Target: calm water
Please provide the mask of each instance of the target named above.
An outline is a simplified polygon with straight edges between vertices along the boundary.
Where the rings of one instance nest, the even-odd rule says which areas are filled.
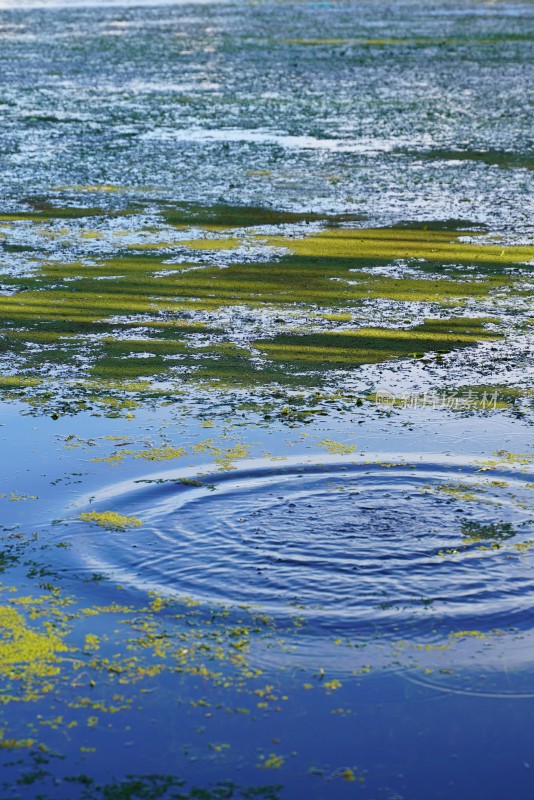
[[[0,643],[2,798],[86,800],[192,797],[338,800],[473,800],[530,800],[534,788],[533,451],[531,398],[519,406],[452,412],[423,405],[388,409],[316,399],[311,423],[260,406],[275,401],[260,388],[231,395],[185,388],[171,401],[105,415],[98,411],[51,416],[42,406],[4,400],[0,405],[2,461],[2,522]],[[531,3],[493,2],[126,2],[0,0],[0,214],[96,205],[107,213],[94,219],[4,220],[0,232],[0,296],[9,296],[8,276],[30,275],[41,265],[91,263],[121,255],[132,243],[164,241],[170,230],[162,215],[176,203],[233,204],[352,216],[359,225],[436,222],[498,236],[503,245],[532,242],[533,196],[534,9]],[[525,387],[532,370],[530,265],[524,264],[524,295],[506,307],[507,339],[439,364],[402,361],[343,376],[344,385],[418,391],[487,382]],[[277,311],[220,310],[220,322],[239,342],[284,322]],[[367,302],[360,313],[377,325],[432,316],[431,304]],[[52,357],[44,372],[52,395],[61,395],[65,365]],[[13,376],[19,364],[6,347],[0,353],[2,375]],[[495,307],[475,297],[465,314],[495,314]],[[184,448],[177,463],[159,464],[164,448]],[[239,251],[235,256],[206,255],[219,266],[253,255]],[[81,350],[69,370],[82,369],[89,355]],[[101,513],[116,513],[115,524],[98,525]],[[46,354],[46,338],[29,346]]]

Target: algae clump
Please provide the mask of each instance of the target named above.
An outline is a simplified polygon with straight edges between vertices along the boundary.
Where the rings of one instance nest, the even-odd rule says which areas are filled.
[[[85,522],[94,522],[101,527],[111,530],[125,530],[142,526],[142,521],[135,517],[122,515],[116,512],[108,511],[103,512],[84,512],[80,514],[80,519]]]

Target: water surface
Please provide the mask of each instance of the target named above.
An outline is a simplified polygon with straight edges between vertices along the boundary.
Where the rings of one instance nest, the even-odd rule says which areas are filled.
[[[532,384],[532,109],[534,16],[530,3],[496,2],[152,2],[0,1],[0,436],[2,451],[0,640],[2,797],[96,800],[181,797],[454,800],[532,797],[532,593],[533,493]]]

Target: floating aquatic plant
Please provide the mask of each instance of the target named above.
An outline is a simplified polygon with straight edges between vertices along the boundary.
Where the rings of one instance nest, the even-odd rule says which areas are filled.
[[[142,526],[142,521],[135,517],[122,515],[116,512],[111,511],[99,512],[81,512],[80,519],[86,522],[94,522],[101,527],[111,530],[124,530]]]

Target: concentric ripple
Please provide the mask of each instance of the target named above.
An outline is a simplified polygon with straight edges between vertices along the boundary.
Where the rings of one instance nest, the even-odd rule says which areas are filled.
[[[176,596],[189,596],[205,602],[257,606],[277,618],[299,615],[321,627],[357,630],[389,630],[400,634],[435,629],[525,627],[534,601],[534,574],[530,544],[534,539],[534,522],[528,478],[512,469],[484,471],[476,463],[456,460],[369,463],[369,457],[348,462],[326,458],[319,463],[248,462],[243,470],[205,475],[193,480],[183,472],[162,473],[106,490],[89,506],[92,511],[112,511],[137,517],[144,523],[136,529],[110,531],[75,521],[72,526],[77,552],[87,569],[106,573],[126,585]]]
[[[192,480],[181,473],[164,473],[107,490],[90,505],[92,511],[112,511],[140,518],[143,527],[121,531],[106,531],[75,522],[76,550],[88,569],[103,572],[131,586],[177,596],[190,596],[208,603],[247,604],[258,606],[276,617],[298,614],[318,622],[356,629],[402,630],[431,626],[491,628],[498,626],[524,626],[534,602],[534,575],[529,543],[534,540],[534,514],[528,504],[532,491],[523,475],[513,471],[487,472],[470,463],[333,462],[326,459],[321,463],[251,462],[241,471],[212,474]]]

